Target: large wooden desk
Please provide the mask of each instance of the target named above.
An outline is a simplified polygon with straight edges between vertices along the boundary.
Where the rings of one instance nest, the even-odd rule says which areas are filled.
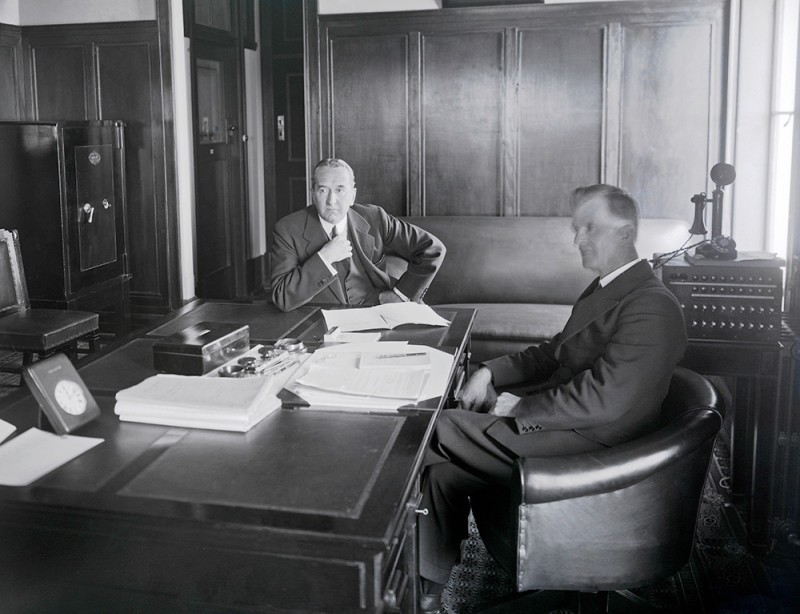
[[[268,304],[239,304],[208,302],[185,311],[125,343],[110,347],[78,370],[101,406],[102,416],[75,434],[105,438],[105,442],[26,488],[0,487],[0,590],[3,612],[113,613],[132,612],[365,612],[413,609],[416,568],[415,522],[420,464],[445,398],[433,399],[424,407],[388,416],[279,409],[246,434],[120,422],[113,412],[115,392],[153,374],[152,345],[157,339],[201,320],[249,324],[252,342],[268,342],[284,336],[301,337],[309,344],[322,338],[322,315],[310,307],[283,315]],[[457,356],[448,384],[452,388],[465,364],[474,310],[439,310],[452,324],[447,328],[410,328],[388,332],[384,336],[438,347]],[[32,397],[20,394],[0,414],[22,432],[36,424],[38,410]]]

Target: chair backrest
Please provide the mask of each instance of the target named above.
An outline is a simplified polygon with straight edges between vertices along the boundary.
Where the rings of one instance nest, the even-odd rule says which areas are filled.
[[[19,244],[17,230],[0,229],[0,316],[15,312],[27,310],[30,306]]]
[[[617,590],[655,583],[673,574],[688,562],[693,544],[698,510],[716,435],[722,424],[724,408],[714,386],[699,374],[677,367],[662,409],[664,421],[654,432],[625,444],[592,452],[556,457],[521,458],[515,466],[517,490],[512,493],[511,516],[486,518],[486,510],[472,508],[488,550],[516,577],[517,590],[544,589],[588,591]],[[494,523],[509,526],[505,533],[488,528]]]

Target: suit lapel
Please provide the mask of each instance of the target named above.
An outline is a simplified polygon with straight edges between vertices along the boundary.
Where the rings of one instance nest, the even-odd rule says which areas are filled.
[[[307,259],[317,253],[328,240],[328,236],[323,229],[317,212],[315,206],[309,206],[306,210],[307,214],[302,235],[304,243],[305,257]],[[338,278],[327,286],[328,290],[333,293],[338,301],[343,304],[347,304],[347,298],[341,282]]]
[[[361,269],[367,275],[374,287],[379,288],[386,286],[386,282],[377,275],[377,270],[370,256],[375,251],[375,239],[369,232],[370,228],[369,223],[363,216],[351,208],[348,212],[348,222],[351,242],[353,250],[354,259],[357,259]]]
[[[354,252],[359,258],[362,264],[362,268],[367,269],[364,265],[366,259],[372,260],[366,257],[366,254],[372,254],[374,250],[374,239],[369,232],[369,224],[365,218],[351,208],[348,212],[348,222],[350,234],[350,238]]]
[[[584,292],[574,306],[572,313],[559,338],[558,348],[567,340],[590,325],[595,320],[616,306],[622,298],[652,275],[652,271],[645,261],[641,261],[616,278],[607,287],[595,288],[599,283],[599,277]]]

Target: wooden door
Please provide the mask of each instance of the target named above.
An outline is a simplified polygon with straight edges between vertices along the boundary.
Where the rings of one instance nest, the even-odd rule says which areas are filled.
[[[240,85],[234,46],[195,40],[193,59],[195,166],[195,190],[196,295],[200,298],[234,298],[246,296],[246,257],[244,191],[242,172],[242,149],[240,111]]]
[[[271,33],[272,80],[274,147],[274,165],[276,200],[273,215],[268,217],[272,223],[290,213],[308,205],[308,191],[306,179],[305,119],[302,0],[285,0],[281,2],[272,2],[266,15]],[[271,241],[271,229],[267,230]]]

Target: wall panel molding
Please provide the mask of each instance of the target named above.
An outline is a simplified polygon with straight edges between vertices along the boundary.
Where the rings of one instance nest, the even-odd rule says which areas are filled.
[[[691,207],[684,202],[706,182],[708,169],[725,156],[726,59],[729,0],[682,0],[658,4],[644,1],[540,6],[536,5],[449,9],[392,14],[391,19],[375,14],[313,16],[307,29],[319,55],[309,57],[308,123],[310,167],[316,150],[321,157],[335,154],[367,168],[366,179],[377,182],[385,174],[393,178],[374,202],[411,215],[570,215],[567,196],[573,187],[603,180],[629,189],[641,200],[644,216],[692,217]],[[409,46],[406,65],[374,57],[381,41],[404,39]],[[403,112],[407,115],[408,139],[406,150],[383,134]],[[405,88],[406,95],[383,100],[388,123],[377,122],[374,110],[386,92]],[[404,154],[408,164],[404,190],[396,187],[397,165]],[[336,110],[345,107],[354,119],[364,112],[367,122],[352,121],[346,131]],[[342,69],[360,88],[341,89],[332,81]],[[348,64],[340,66],[336,49],[348,47]],[[368,69],[352,62],[360,48]],[[380,66],[380,84],[370,76]]]
[[[0,23],[0,119],[7,120],[24,120],[24,90],[22,40],[22,31],[20,27]]]

